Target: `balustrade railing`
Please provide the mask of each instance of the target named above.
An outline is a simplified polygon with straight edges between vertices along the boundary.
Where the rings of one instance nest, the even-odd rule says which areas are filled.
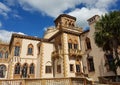
[[[41,79],[7,79],[3,80],[5,79],[1,80],[0,81],[0,85],[92,85],[92,81],[87,82],[86,78],[43,78]]]
[[[69,49],[68,52],[69,50],[69,55],[72,56],[81,56],[83,54],[81,50],[75,49]]]

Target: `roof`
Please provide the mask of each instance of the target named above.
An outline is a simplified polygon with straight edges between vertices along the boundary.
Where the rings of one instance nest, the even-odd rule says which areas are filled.
[[[41,38],[31,36],[18,34],[13,33],[12,35],[12,39],[13,38],[17,37],[15,38],[21,38],[33,40],[41,40]]]
[[[98,16],[99,17],[101,16],[97,15],[94,15],[94,16],[88,19],[87,21],[89,21],[94,18]]]
[[[59,18],[63,17],[67,17],[75,20],[76,22],[76,17],[74,17],[70,15],[64,14],[62,14],[58,16],[54,21],[55,23]]]

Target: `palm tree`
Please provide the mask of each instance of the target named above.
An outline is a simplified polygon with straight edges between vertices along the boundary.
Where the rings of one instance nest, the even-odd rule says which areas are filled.
[[[117,77],[117,67],[120,66],[120,60],[118,54],[118,50],[117,52],[118,48],[119,44],[120,46],[120,11],[114,11],[109,13],[108,13],[104,15],[102,15],[102,16],[98,22],[96,23],[95,28],[94,38],[95,42],[97,45],[97,46],[102,48],[103,50],[103,51],[107,53],[109,51],[113,53],[114,53],[115,59],[114,58],[113,63],[111,67],[112,67],[112,71],[116,74]]]

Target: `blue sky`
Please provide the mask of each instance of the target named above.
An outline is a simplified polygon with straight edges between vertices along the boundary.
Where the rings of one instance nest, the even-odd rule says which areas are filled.
[[[27,35],[41,37],[39,38],[43,37],[43,35],[45,31],[48,27],[54,26],[54,21],[56,17],[63,13],[65,13],[76,17],[77,19],[76,25],[80,26],[85,29],[87,26],[88,28],[87,19],[97,14],[98,15],[102,15],[111,11],[120,9],[120,0],[82,0],[0,0],[0,39],[3,39],[1,40],[9,42],[12,33],[26,34]]]

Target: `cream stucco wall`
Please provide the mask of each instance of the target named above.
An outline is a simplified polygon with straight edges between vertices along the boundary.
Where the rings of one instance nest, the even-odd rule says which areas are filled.
[[[52,78],[53,76],[53,70],[52,68],[52,73],[45,73],[45,67],[48,66],[52,66],[52,64],[51,53],[53,52],[54,48],[52,43],[48,43],[44,42],[42,43],[43,47],[42,45],[43,49],[42,47],[43,51],[43,55],[39,57],[44,57],[41,59],[43,59],[41,63],[42,63],[42,69],[39,70],[43,70],[40,72],[42,72],[42,76],[40,77],[45,78]]]
[[[96,45],[94,39],[95,26],[95,22],[94,22],[90,24],[90,30],[87,34],[87,37],[91,38],[90,39],[92,49],[91,50],[89,53],[89,55],[93,57],[94,64],[95,70],[95,72],[88,72],[88,75],[93,78],[94,81],[98,81],[98,77],[100,76],[104,76],[105,74],[105,70],[106,70],[104,65],[105,65],[104,61],[105,62],[104,58],[104,54],[103,50]],[[95,21],[98,20],[98,15],[96,18],[95,16]]]

